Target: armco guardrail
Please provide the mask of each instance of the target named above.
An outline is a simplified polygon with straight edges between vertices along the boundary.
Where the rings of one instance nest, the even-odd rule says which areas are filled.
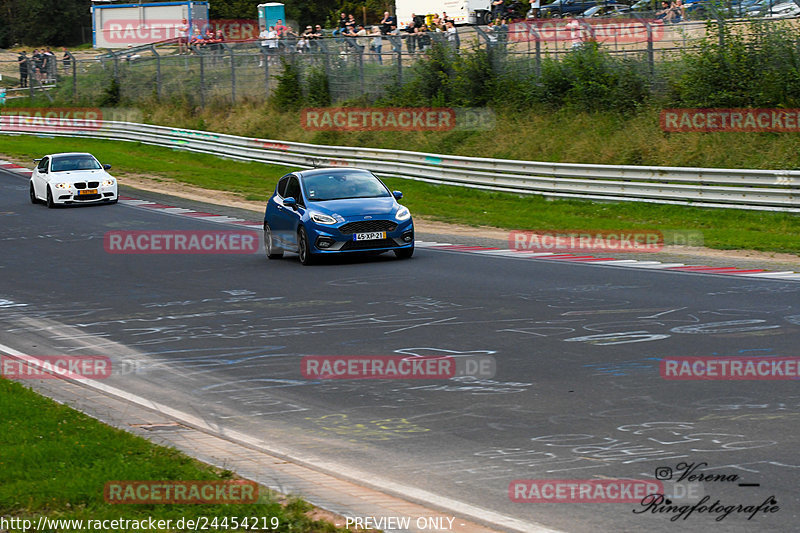
[[[228,158],[303,167],[358,167],[370,169],[378,175],[499,191],[557,197],[617,201],[635,201],[775,211],[800,212],[800,171],[719,169],[676,167],[619,166],[524,161],[480,158],[354,147],[328,146],[244,137],[201,131],[134,123],[106,121],[96,122],[74,119],[60,119],[56,125],[21,120],[17,117],[0,115],[0,134],[43,134],[129,141],[217,155]]]

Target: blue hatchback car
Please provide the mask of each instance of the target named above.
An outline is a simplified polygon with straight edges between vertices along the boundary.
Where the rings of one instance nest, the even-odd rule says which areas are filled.
[[[285,250],[298,253],[301,263],[307,266],[321,255],[356,252],[394,252],[398,258],[411,258],[414,250],[414,233],[412,217],[408,209],[396,202],[403,197],[400,191],[390,191],[382,181],[369,171],[360,169],[325,168],[293,172],[279,179],[275,192],[268,201],[264,221],[264,241],[267,257],[272,260],[282,257]]]

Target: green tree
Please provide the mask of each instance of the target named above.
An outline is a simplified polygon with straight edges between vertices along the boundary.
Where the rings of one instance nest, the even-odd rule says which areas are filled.
[[[0,47],[9,47],[15,44],[65,46],[81,44],[84,37],[88,40],[90,33],[84,31],[91,28],[90,0],[0,0]]]

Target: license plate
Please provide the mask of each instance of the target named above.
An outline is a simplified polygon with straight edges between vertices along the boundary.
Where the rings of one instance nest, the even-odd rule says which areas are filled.
[[[80,190],[78,191],[78,195],[82,195],[97,194],[97,189],[86,189],[84,190]]]
[[[353,241],[374,240],[386,239],[386,232],[369,232],[365,233],[357,233],[353,235]]]

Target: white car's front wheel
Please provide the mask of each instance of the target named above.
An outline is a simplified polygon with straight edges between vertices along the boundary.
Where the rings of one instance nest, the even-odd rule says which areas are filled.
[[[47,207],[52,209],[56,207],[56,205],[53,200],[52,192],[49,186],[48,185],[47,192],[47,198],[46,203]]]

